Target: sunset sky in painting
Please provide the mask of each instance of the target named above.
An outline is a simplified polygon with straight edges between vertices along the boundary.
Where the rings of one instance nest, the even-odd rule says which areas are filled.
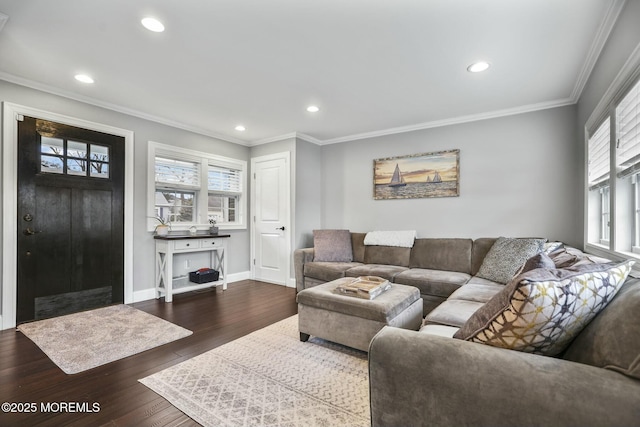
[[[375,184],[388,184],[391,178],[397,163],[406,183],[419,182],[426,182],[428,176],[433,177],[435,171],[439,171],[442,181],[456,181],[457,168],[456,161],[458,153],[454,151],[448,152],[422,154],[409,157],[402,157],[386,159],[379,159],[374,161],[374,178]]]

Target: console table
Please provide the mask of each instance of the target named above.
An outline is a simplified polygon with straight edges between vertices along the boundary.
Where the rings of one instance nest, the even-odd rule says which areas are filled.
[[[155,279],[156,299],[165,296],[165,302],[171,302],[174,294],[222,285],[223,290],[227,290],[227,263],[226,259],[227,239],[231,235],[213,235],[208,234],[202,235],[154,236],[156,249],[155,254]],[[184,282],[185,277],[173,277],[174,263],[181,254],[187,254],[197,252],[210,252],[210,268],[214,269],[219,271],[219,280],[200,284],[187,281],[179,285],[175,283],[179,279]]]

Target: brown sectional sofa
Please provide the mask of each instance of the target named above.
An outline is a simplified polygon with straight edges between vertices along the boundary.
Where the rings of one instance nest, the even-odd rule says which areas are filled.
[[[371,275],[385,278],[395,283],[413,286],[419,289],[424,302],[423,309],[426,314],[442,303],[455,291],[466,283],[496,284],[488,280],[475,277],[486,255],[495,242],[496,238],[465,239],[461,238],[428,238],[416,239],[413,248],[407,248],[384,246],[364,246],[365,233],[351,233],[353,256],[353,262],[314,262],[314,248],[298,249],[294,251],[295,276],[297,291],[344,277],[354,277]]]

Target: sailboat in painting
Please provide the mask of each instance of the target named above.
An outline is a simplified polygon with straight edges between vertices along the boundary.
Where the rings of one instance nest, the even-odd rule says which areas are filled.
[[[442,181],[442,179],[438,171],[436,171],[432,180],[430,176],[427,177],[426,183],[441,183]]]
[[[398,164],[397,163],[392,177],[391,180],[388,185],[390,187],[397,187],[406,186],[404,179],[401,174]]]

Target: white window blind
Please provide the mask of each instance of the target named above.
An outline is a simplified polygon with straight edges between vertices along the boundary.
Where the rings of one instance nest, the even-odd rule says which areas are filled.
[[[588,142],[588,179],[590,188],[606,181],[609,177],[610,165],[609,161],[610,157],[609,140],[610,142],[610,120],[608,117],[591,137]]]
[[[640,170],[640,82],[638,82],[616,107],[617,154],[618,165],[621,169],[617,176],[621,178],[628,176],[639,170]]]
[[[182,188],[199,189],[200,185],[200,176],[198,163],[160,157],[155,157],[155,181],[158,186],[165,186],[169,188]]]
[[[241,179],[242,175],[241,171],[233,169],[209,165],[208,174],[208,190],[213,193],[228,194],[232,194],[234,195],[241,194],[242,190],[242,183]]]

